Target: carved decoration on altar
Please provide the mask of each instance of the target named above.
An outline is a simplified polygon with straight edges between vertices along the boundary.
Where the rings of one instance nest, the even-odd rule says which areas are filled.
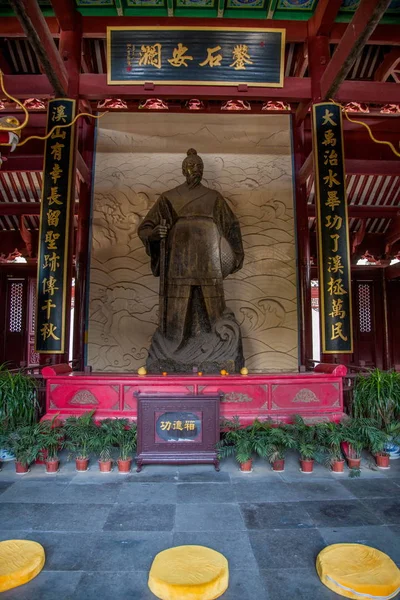
[[[251,397],[244,393],[232,392],[225,393],[220,390],[218,390],[218,392],[221,396],[221,402],[238,403],[243,403],[252,402],[253,400]]]
[[[156,112],[135,114],[111,113],[103,118],[99,128],[96,154],[90,282],[88,361],[95,371],[134,372],[145,363],[150,342],[158,323],[158,279],[151,274],[148,256],[136,232],[140,223],[161,193],[182,183],[181,163],[187,149],[195,145],[204,160],[205,185],[221,193],[237,217],[241,227],[245,257],[243,268],[223,281],[226,303],[233,311],[242,331],[244,358],[250,372],[292,372],[298,369],[297,305],[290,127],[288,115],[203,114],[199,113],[184,114]]]
[[[99,404],[93,393],[88,390],[79,390],[73,397],[69,402],[70,405],[95,405]]]
[[[303,388],[296,394],[292,401],[294,403],[304,403],[319,402],[318,398],[315,393],[311,390],[307,388]]]

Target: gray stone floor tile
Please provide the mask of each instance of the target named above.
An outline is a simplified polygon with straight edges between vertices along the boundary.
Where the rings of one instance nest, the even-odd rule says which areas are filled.
[[[150,591],[147,584],[148,576],[147,571],[138,571],[129,573],[122,571],[120,572],[89,572],[83,573],[74,593],[68,600],[155,600],[157,599]],[[56,600],[56,598],[51,599]]]
[[[238,506],[234,504],[178,504],[176,507],[176,513],[175,530],[178,531],[237,531],[244,530],[245,526],[239,510]]]
[[[304,507],[308,512],[317,527],[344,527],[355,526],[380,525],[384,522],[374,512],[370,510],[359,500],[345,501],[341,501],[331,502],[327,501],[311,502],[303,502]]]
[[[239,505],[247,529],[251,530],[266,529],[309,528],[314,526],[313,522],[310,517],[303,503],[259,503],[247,504],[243,503]]]
[[[33,530],[51,531],[88,532],[101,530],[106,520],[111,507],[110,505],[62,504],[33,504],[28,506],[33,508],[34,514]]]
[[[181,483],[177,485],[177,500],[178,504],[183,503],[199,504],[206,503],[232,503],[236,501],[232,485],[229,483],[215,483]]]
[[[35,521],[35,507],[36,505],[28,503],[23,503],[19,504],[15,503],[4,503],[6,502],[0,504],[0,531],[5,530],[17,530],[32,531]],[[37,506],[43,506],[42,504]]]
[[[396,532],[396,526],[393,528],[384,525],[380,526],[358,527],[319,528],[319,531],[327,545],[339,543],[357,543],[362,544],[376,548],[389,555],[396,564],[400,565],[400,526]]]
[[[227,531],[222,531],[218,532],[178,532],[173,534],[173,546],[188,545],[198,545],[211,548],[223,554],[228,560],[230,570],[253,570],[257,569],[257,564],[254,557],[247,532]]]
[[[400,525],[400,494],[397,498],[367,499],[362,500],[363,504],[382,522],[389,525]]]
[[[75,597],[74,593],[82,576],[82,572],[60,572],[43,570],[38,576],[29,582],[21,586],[2,593],[1,600],[70,600]],[[85,596],[79,598],[82,600]]]
[[[122,505],[116,505],[111,508],[107,519],[103,527],[104,531],[172,531],[174,526],[175,510],[175,505],[169,504],[155,504],[151,505],[131,504],[126,504]]]
[[[12,481],[7,481],[9,482],[4,481],[0,481],[0,499],[1,501],[1,496],[10,486],[14,485]]]
[[[80,571],[87,567],[90,563],[90,559],[93,549],[93,534],[87,533],[74,533],[33,531],[28,533],[19,531],[0,531],[0,541],[11,539],[25,539],[34,541],[40,543],[43,547],[45,551],[46,560],[44,569],[47,571]]]
[[[338,600],[343,598],[330,590],[322,584],[312,564],[309,568],[301,568],[265,570],[261,571],[261,575],[270,596],[271,600]]]
[[[220,600],[272,600],[267,591],[264,582],[259,573],[258,570],[236,570],[230,573],[228,590],[220,597]]]
[[[4,493],[0,495],[0,502],[35,503],[52,503],[60,500],[67,486],[65,483],[62,485],[54,483],[50,481],[46,482],[38,481],[25,481],[18,481],[7,489]]]
[[[367,498],[385,498],[395,496],[400,497],[400,490],[393,480],[385,479],[368,479],[358,478],[353,480],[341,481],[341,486],[345,487],[349,491],[356,497],[360,499]]]
[[[168,532],[135,532],[128,531],[124,532],[106,532],[99,534],[93,534],[92,539],[92,553],[86,567],[92,571],[124,571],[129,572],[142,570],[148,572],[155,556],[160,552],[173,546],[172,539],[172,533]]]
[[[315,559],[318,554],[326,545],[320,533],[316,529],[302,530],[287,529],[283,530],[275,530],[253,531],[249,532],[249,537],[255,558],[260,569],[269,569],[284,570],[292,568],[295,566],[299,568],[306,568],[315,564]]]
[[[290,484],[290,493],[295,501],[299,501],[346,500],[356,499],[354,495],[341,484],[343,483],[330,480],[317,480],[311,484],[304,482],[298,482]]]
[[[128,475],[122,476],[125,483],[176,483],[178,480],[178,476],[177,472],[164,473],[162,472],[152,472],[151,470],[152,466],[151,465],[147,471],[147,465],[141,473],[132,472]]]
[[[99,483],[93,484],[70,485],[63,489],[61,496],[55,501],[60,503],[91,504],[111,504],[115,503],[122,486],[121,483]]]
[[[176,484],[164,482],[166,483],[124,483],[120,489],[119,493],[116,500],[117,504],[137,503],[152,504],[175,504],[177,496],[177,488]]]
[[[249,480],[243,481],[235,480],[233,485],[236,501],[240,503],[259,503],[283,501],[284,502],[292,501],[292,487],[281,481],[276,481],[272,482],[268,481],[260,481],[258,480],[254,482]]]
[[[199,482],[204,483],[211,482],[220,483],[229,482],[230,480],[229,474],[226,472],[216,472],[211,464],[205,472],[205,470],[188,472],[182,471],[184,472],[179,471],[179,477],[178,481],[181,483],[194,483]]]

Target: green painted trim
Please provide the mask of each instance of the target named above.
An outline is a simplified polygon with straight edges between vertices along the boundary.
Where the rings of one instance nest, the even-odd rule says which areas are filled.
[[[259,10],[264,12],[265,13],[265,1],[264,1],[262,6],[254,7],[255,6],[250,7],[242,6],[231,6],[227,7],[227,10],[242,10],[240,11],[247,10],[257,11]],[[265,14],[264,15],[265,18]]]
[[[304,11],[298,10],[291,12],[287,10],[275,10],[273,17],[274,20],[282,20],[301,21],[308,20],[312,17],[313,13],[310,11]]]
[[[124,13],[125,11],[125,16],[129,16],[146,17],[150,16],[159,17],[164,17],[168,16],[167,8],[165,7],[141,8],[143,7],[126,7]]]
[[[400,15],[396,15],[392,13],[393,14],[385,14],[380,21],[380,24],[400,24]],[[351,21],[354,14],[349,12],[345,13],[340,12],[337,17],[335,22],[340,23],[348,23]]]
[[[278,0],[269,0],[269,5],[266,10],[266,18],[273,18],[277,5]]]
[[[86,7],[77,7],[78,12],[84,16],[117,16],[117,12],[115,8],[116,7],[96,7],[95,9]]]
[[[174,15],[174,0],[167,0],[167,11],[168,17],[173,17]]]
[[[227,0],[218,0],[217,13],[217,17],[219,18],[223,18],[224,16],[226,1]]]
[[[124,7],[122,3],[122,0],[114,0],[118,16],[124,16]]]

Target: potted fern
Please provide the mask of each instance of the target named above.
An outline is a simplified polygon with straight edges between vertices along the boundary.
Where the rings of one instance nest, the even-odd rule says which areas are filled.
[[[130,471],[132,460],[132,453],[136,450],[137,444],[137,428],[136,423],[127,419],[116,419],[116,443],[119,448],[119,457],[117,461],[118,469],[119,473],[129,473]]]
[[[317,431],[315,426],[306,424],[303,418],[299,415],[295,415],[293,419],[293,430],[297,449],[300,454],[300,462],[301,472],[306,473],[313,473],[314,461],[320,449],[320,445],[317,438]]]
[[[102,472],[111,472],[112,466],[112,451],[114,446],[118,441],[118,437],[119,425],[118,420],[109,418],[101,421],[101,422],[98,428],[95,444],[96,450],[99,455],[99,470]]]
[[[88,470],[89,457],[91,452],[95,450],[95,444],[97,433],[97,428],[93,416],[96,410],[92,410],[77,417],[73,416],[67,418],[64,426],[66,437],[64,445],[70,452],[70,456],[74,454],[76,463],[76,470],[80,472]]]
[[[277,472],[281,472],[284,471],[285,465],[285,457],[288,449],[292,449],[296,448],[296,441],[293,427],[289,425],[280,425],[272,428],[264,433],[266,440],[264,454],[272,465],[272,469]]]
[[[12,452],[15,457],[15,468],[17,474],[22,474],[28,472],[30,464],[38,457],[42,449],[44,428],[43,422],[20,426],[12,430],[7,430],[3,436],[3,443],[6,449]]]
[[[61,449],[64,443],[64,430],[56,423],[58,414],[55,418],[50,421],[43,421],[42,440],[41,455],[45,461],[47,473],[58,473],[60,463],[58,455],[59,450]]]
[[[395,421],[380,429],[376,428],[370,430],[369,435],[369,444],[371,452],[374,455],[377,466],[382,469],[390,469],[390,455],[387,449],[389,444],[393,443],[398,444],[400,443],[400,421]]]

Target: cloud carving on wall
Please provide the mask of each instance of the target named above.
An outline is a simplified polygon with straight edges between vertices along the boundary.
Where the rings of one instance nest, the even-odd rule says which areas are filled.
[[[136,232],[142,218],[162,192],[182,183],[181,163],[189,147],[196,147],[205,162],[204,184],[221,192],[239,219],[242,231],[245,259],[243,269],[224,281],[227,305],[233,309],[241,326],[246,364],[251,372],[297,371],[297,301],[291,155],[289,121],[288,116],[190,115],[144,115],[126,114],[109,114],[102,121],[98,137],[93,215],[90,285],[88,363],[97,371],[135,371],[144,364],[151,338],[158,322],[158,279],[151,274],[149,260]]]

